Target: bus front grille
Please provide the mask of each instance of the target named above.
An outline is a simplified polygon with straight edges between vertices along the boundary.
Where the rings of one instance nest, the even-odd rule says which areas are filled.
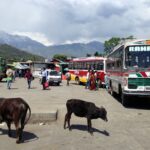
[[[150,86],[150,78],[128,78],[128,88],[131,89],[137,89],[138,86]]]

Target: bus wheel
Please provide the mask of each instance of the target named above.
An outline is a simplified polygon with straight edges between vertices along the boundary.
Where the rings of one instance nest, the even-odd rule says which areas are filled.
[[[75,78],[76,84],[80,85],[80,81],[78,77]]]
[[[112,86],[109,91],[112,96],[114,97],[115,95],[115,91],[114,93]]]
[[[126,95],[122,93],[121,96],[121,102],[123,106],[127,106],[127,96]]]

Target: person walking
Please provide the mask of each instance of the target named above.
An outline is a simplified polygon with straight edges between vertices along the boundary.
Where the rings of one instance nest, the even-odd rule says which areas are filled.
[[[43,91],[44,90],[48,87],[45,86],[47,81],[47,71],[45,67],[44,67],[42,71],[42,79],[41,83],[43,87]]]
[[[6,72],[7,78],[7,88],[10,89],[11,89],[11,85],[13,76],[13,70],[9,67],[8,67]]]
[[[27,79],[28,89],[32,88],[31,87],[31,83],[33,78],[33,76],[31,72],[29,68],[26,72],[25,77]]]
[[[67,86],[69,86],[69,82],[71,79],[71,75],[69,71],[67,71],[65,75],[66,77],[67,82]]]
[[[108,75],[106,73],[104,78],[105,80],[106,91],[107,90],[108,92],[109,88]]]

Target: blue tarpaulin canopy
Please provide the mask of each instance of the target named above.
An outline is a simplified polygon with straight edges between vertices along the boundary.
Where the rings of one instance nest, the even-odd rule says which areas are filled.
[[[19,63],[15,63],[11,64],[7,64],[7,66],[10,66],[16,69],[27,69],[31,68],[27,65],[23,65]]]
[[[30,67],[26,65],[23,65],[19,63],[18,62],[15,66],[16,69],[29,69]]]

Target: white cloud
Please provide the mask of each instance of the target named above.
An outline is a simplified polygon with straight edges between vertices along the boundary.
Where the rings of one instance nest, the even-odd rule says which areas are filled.
[[[150,29],[149,25],[150,19],[150,4],[148,0],[116,0],[114,1],[106,0],[46,0],[1,0],[0,9],[0,16],[1,20],[0,25],[0,29],[6,31],[10,33],[17,31],[21,34],[25,33],[30,37],[35,38],[45,43],[62,43],[74,41],[86,41],[95,39],[102,40],[106,40],[114,36],[124,37],[126,36],[133,35],[140,38],[148,38]]]

